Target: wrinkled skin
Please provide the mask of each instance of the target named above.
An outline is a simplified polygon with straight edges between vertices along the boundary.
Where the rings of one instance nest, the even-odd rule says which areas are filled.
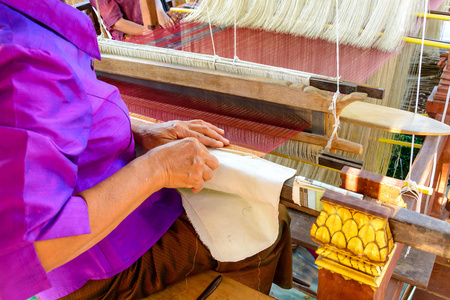
[[[209,123],[199,120],[192,121],[172,121],[164,123],[151,124],[143,122],[135,121],[133,125],[133,130],[136,141],[149,151],[145,154],[152,163],[155,168],[161,170],[161,177],[164,187],[173,188],[181,188],[179,187],[191,188],[194,193],[199,192],[202,188],[205,182],[212,178],[212,171],[217,168],[219,164],[216,158],[209,153],[205,146],[219,148],[229,144],[229,141],[223,137],[223,130]],[[155,166],[155,161],[158,166]]]

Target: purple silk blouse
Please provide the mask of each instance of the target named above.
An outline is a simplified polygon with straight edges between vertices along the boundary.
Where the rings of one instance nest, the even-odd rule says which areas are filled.
[[[43,240],[90,233],[86,202],[76,195],[110,176],[134,158],[134,146],[127,109],[115,87],[97,80],[93,68],[93,58],[100,59],[96,36],[90,19],[82,13],[58,0],[0,0],[0,299],[25,299],[36,294],[41,299],[56,299],[81,287],[87,280],[107,278],[122,271],[131,265],[163,235],[182,211],[180,198],[175,190],[164,189],[154,194],[122,222],[114,231],[92,248],[66,264],[48,273],[43,270],[32,242]]]

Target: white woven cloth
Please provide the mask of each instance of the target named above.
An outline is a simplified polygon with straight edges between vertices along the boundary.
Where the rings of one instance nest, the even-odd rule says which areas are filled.
[[[200,240],[207,246],[215,259],[222,262],[233,262],[241,260],[256,254],[272,245],[276,240],[278,233],[278,206],[281,189],[285,180],[295,175],[295,170],[275,164],[255,156],[238,154],[222,150],[209,150],[219,161],[220,165],[214,172],[213,179],[207,182],[203,190],[195,195],[190,189],[179,189],[187,215],[199,235]]]

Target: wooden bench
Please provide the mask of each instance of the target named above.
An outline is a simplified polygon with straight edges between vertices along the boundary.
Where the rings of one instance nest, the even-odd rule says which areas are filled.
[[[189,300],[198,298],[214,279],[219,275],[223,277],[222,281],[215,291],[208,297],[208,300],[224,300],[222,299],[237,300],[249,299],[256,300],[266,300],[270,299],[273,300],[273,298],[250,288],[230,278],[223,274],[220,274],[212,270],[193,276],[188,276],[187,281],[183,281],[168,287],[168,288],[141,300],[156,300],[179,299]]]

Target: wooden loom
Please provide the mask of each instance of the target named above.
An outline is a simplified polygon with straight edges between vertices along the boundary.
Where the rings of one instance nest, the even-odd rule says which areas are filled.
[[[141,78],[145,77],[163,81],[174,81],[179,84],[182,81],[193,77],[197,78],[193,82],[184,84],[194,85],[200,82],[209,88],[222,92],[226,91],[249,97],[249,92],[260,91],[264,92],[259,97],[264,101],[277,101],[272,99],[281,92],[295,94],[295,99],[304,99],[308,104],[320,111],[327,112],[327,107],[330,101],[329,96],[313,88],[306,88],[300,85],[290,86],[285,82],[261,80],[253,78],[240,77],[213,71],[203,71],[192,68],[151,63],[150,69],[148,62],[132,59],[124,59],[105,56],[102,62],[97,64],[97,70]],[[422,241],[418,240],[416,235],[413,240],[411,235],[398,235],[394,228],[399,228],[394,226],[392,230],[397,241],[403,242],[419,248],[423,247]],[[422,286],[426,286],[426,275],[421,278],[407,278],[410,275],[393,273],[397,281],[400,277],[402,282],[407,282]],[[424,250],[430,251],[430,248],[439,248],[447,242],[442,243],[442,235],[437,237],[437,241],[433,241],[434,246]],[[350,144],[346,141],[342,141],[344,146],[340,146],[341,140],[337,140],[333,146],[348,149]],[[428,264],[434,259],[431,257],[419,252],[418,256],[423,256]],[[413,226],[410,219],[405,219],[396,222],[403,222],[410,227]],[[432,143],[438,139],[437,137],[429,137],[426,143]],[[356,100],[354,96],[344,99],[351,103]],[[427,174],[423,170],[416,173],[419,174]],[[302,215],[301,218],[310,219],[307,215]],[[414,215],[414,219],[420,221],[420,217]],[[409,232],[407,228],[397,230]],[[326,143],[327,139],[324,137],[322,143]],[[418,182],[426,183],[426,180],[423,179]],[[430,271],[430,264],[425,270]],[[442,252],[439,252],[440,255],[448,255]],[[239,90],[238,86],[245,87]],[[424,164],[420,161],[415,164]],[[295,241],[299,242],[298,236]],[[298,226],[294,231],[298,231]],[[442,234],[446,235],[445,230]],[[425,149],[431,146],[425,146]],[[416,243],[413,241],[421,241]]]
[[[109,55],[105,55],[101,62],[96,62],[96,70],[103,72],[156,81],[167,82],[173,84],[206,89],[218,92],[296,107],[305,108],[329,114],[328,108],[331,99],[329,95],[314,88],[286,81],[234,75],[218,71],[212,71],[189,67]],[[432,245],[423,249],[449,258],[449,229],[446,227],[436,230],[436,225],[428,219],[415,215],[415,223],[402,215],[411,216],[399,209],[401,218],[389,219],[395,240],[419,248],[424,248],[423,240]],[[341,99],[339,108],[342,118],[349,122],[357,122],[362,125],[373,126],[373,121],[363,120],[358,116],[354,116],[351,111],[343,108],[357,107],[365,95],[357,92]],[[414,130],[406,129],[411,127],[393,126],[388,118],[386,122],[376,125],[384,129],[405,133],[422,133],[443,134],[448,132],[446,127],[431,127],[423,129],[421,125]],[[426,169],[431,167],[430,156],[423,158],[426,154],[424,154],[417,159],[411,174],[411,178],[420,178],[419,183],[425,184],[429,177],[422,175]],[[361,151],[361,146],[342,139],[335,139],[332,148],[357,153]],[[324,146],[328,142],[328,137],[302,133],[297,135],[295,139]],[[311,219],[310,217],[301,213],[292,212],[296,216],[292,230],[296,241],[311,247],[312,243],[300,238],[304,233],[296,236],[299,230],[295,223]],[[426,275],[421,278],[408,278],[407,273],[396,277],[402,281],[424,286]],[[428,233],[433,232],[432,236],[422,234],[421,230],[416,231],[417,235],[412,238],[409,231],[414,225],[424,230]],[[431,137],[426,140],[429,148],[435,147],[440,138]],[[289,183],[283,192],[282,198],[290,200]],[[415,117],[405,114],[412,124],[417,124]],[[281,93],[289,96],[282,99],[278,97]],[[431,260],[429,255],[426,259],[427,263]],[[348,116],[345,111],[349,111]],[[436,131],[435,128],[441,128]]]

